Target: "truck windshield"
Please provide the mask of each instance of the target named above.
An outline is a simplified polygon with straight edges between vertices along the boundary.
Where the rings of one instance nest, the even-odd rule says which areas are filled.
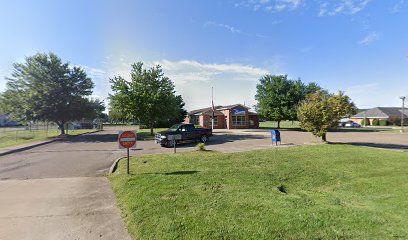
[[[167,130],[172,131],[176,131],[180,126],[180,124],[176,124],[172,126]]]

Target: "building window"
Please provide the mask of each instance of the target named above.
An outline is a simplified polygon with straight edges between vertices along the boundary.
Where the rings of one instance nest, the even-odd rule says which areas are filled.
[[[245,126],[245,116],[232,116],[232,125],[237,126]]]
[[[214,126],[218,126],[218,117],[216,116],[214,116]]]
[[[195,125],[199,125],[199,116],[197,116],[193,115],[192,117],[191,115],[191,123]]]

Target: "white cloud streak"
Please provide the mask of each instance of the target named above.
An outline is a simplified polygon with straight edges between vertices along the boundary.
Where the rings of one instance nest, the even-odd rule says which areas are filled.
[[[339,2],[331,1],[327,1],[321,2],[319,7],[318,16],[334,16],[340,14],[345,14],[352,15],[356,14],[361,11],[364,10],[371,1],[372,0],[342,0]]]
[[[362,39],[359,42],[358,40],[358,44],[365,46],[370,44],[378,40],[380,36],[381,35],[377,32],[371,32]]]
[[[304,0],[244,0],[234,4],[235,7],[244,7],[254,9],[252,10],[257,11],[261,9],[270,12],[279,12],[287,10],[294,10],[298,8]]]
[[[213,26],[225,29],[232,33],[235,33],[242,34],[242,31],[236,28],[226,24],[219,23],[212,21],[208,21],[203,25],[206,26]]]

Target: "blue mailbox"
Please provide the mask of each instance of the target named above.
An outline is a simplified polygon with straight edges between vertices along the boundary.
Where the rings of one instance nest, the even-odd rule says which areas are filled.
[[[274,142],[277,146],[278,141],[281,145],[281,140],[280,131],[278,130],[271,130],[272,145]]]

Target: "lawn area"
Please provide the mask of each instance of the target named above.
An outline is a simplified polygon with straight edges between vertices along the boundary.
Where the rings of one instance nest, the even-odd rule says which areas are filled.
[[[58,136],[60,133],[60,131],[56,129],[51,129],[47,131],[45,130],[37,130],[33,131],[27,130],[21,130],[13,131],[7,128],[7,131],[0,131],[0,148],[8,147],[27,143],[35,141],[39,141]],[[68,130],[68,136],[74,136],[80,134],[97,131],[94,129],[77,129],[75,130]]]
[[[283,129],[298,129],[300,130],[299,122],[297,121],[291,122],[293,121],[281,121],[280,124],[280,128]],[[268,129],[273,129],[277,128],[277,122],[273,121],[266,121],[264,122],[260,122],[259,128]]]
[[[125,170],[126,162],[122,160],[116,173],[109,177],[130,233],[134,239],[339,239],[408,239],[408,153],[353,146],[328,144],[322,145],[272,149],[240,153],[196,152],[161,155],[150,155],[131,159],[131,175],[127,176]]]

